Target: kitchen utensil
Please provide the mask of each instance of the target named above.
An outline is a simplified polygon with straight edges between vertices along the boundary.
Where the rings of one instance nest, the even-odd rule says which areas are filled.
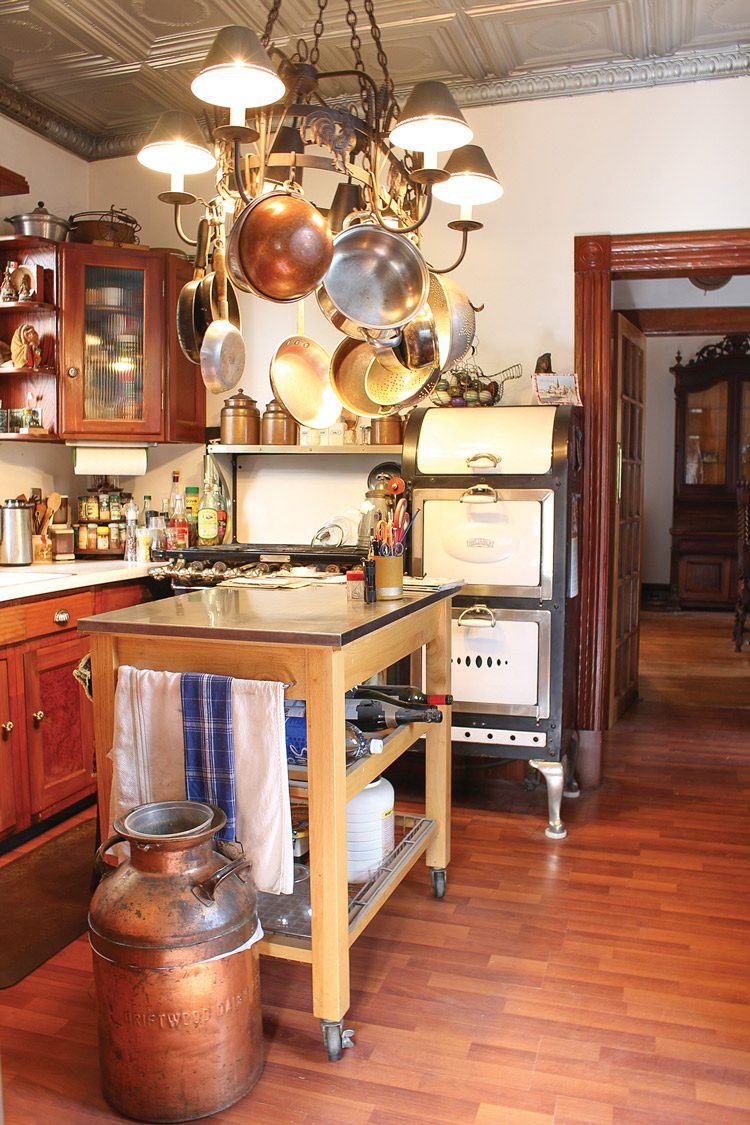
[[[402,441],[402,425],[401,418],[395,413],[387,417],[380,416],[372,419],[370,443],[374,445],[400,445]],[[382,407],[384,411],[389,409],[395,411],[395,407],[388,408]]]
[[[320,212],[297,192],[275,191],[258,197],[249,204],[236,220],[228,240],[228,266],[231,279],[241,289],[277,303],[286,303],[298,300],[314,291],[321,282],[331,263],[333,252],[333,236],[326,220]]]
[[[397,233],[371,223],[349,226],[334,238],[331,264],[323,280],[323,288],[334,306],[343,316],[364,328],[379,331],[399,328],[410,321],[427,299],[430,274],[419,250],[409,239]]]
[[[439,365],[441,371],[446,371],[466,355],[470,348],[476,332],[475,308],[464,291],[450,278],[445,275],[430,274],[428,303],[434,318],[439,348]]]
[[[319,343],[304,335],[303,301],[298,304],[297,328],[298,334],[283,341],[276,350],[270,364],[270,380],[275,397],[283,403],[287,410],[301,425],[319,429],[323,429],[335,423],[341,415],[341,403],[334,390],[331,378],[331,356]]]
[[[237,385],[243,373],[245,362],[245,345],[241,333],[228,319],[225,260],[223,246],[217,242],[214,252],[214,257],[220,318],[211,322],[206,330],[200,352],[201,373],[206,387],[214,394],[225,393]]]
[[[298,440],[298,427],[296,422],[276,398],[272,398],[267,405],[261,420],[261,445],[295,445]]]
[[[255,401],[240,388],[236,393],[226,400],[220,414],[220,439],[222,444],[229,445],[255,445],[260,443],[260,414]]]
[[[439,346],[434,317],[427,302],[422,307],[402,330],[400,341],[393,346],[384,347],[373,341],[378,348],[377,354],[379,364],[400,376],[404,389],[409,388],[408,398],[424,383],[424,377],[420,379],[420,372],[425,376],[439,365]],[[397,384],[378,375],[381,383],[380,390],[386,395],[397,393]],[[383,404],[390,404],[390,400],[384,397]],[[375,394],[376,401],[381,401],[380,395]],[[402,403],[403,397],[395,400]]]
[[[396,406],[384,406],[374,401],[366,391],[365,381],[368,368],[376,362],[375,350],[372,345],[359,342],[351,338],[345,338],[336,348],[332,358],[330,372],[333,389],[344,407],[357,415],[374,419],[395,412]]]
[[[200,362],[200,349],[205,329],[198,335],[196,317],[196,307],[200,285],[206,271],[209,233],[209,223],[204,217],[198,224],[197,239],[193,278],[183,286],[178,299],[176,316],[178,341],[183,352],[190,361],[196,364]]]
[[[198,288],[197,299],[194,305],[194,316],[196,338],[199,350],[206,331],[210,323],[220,317],[218,295],[218,290],[214,262],[214,270],[207,272],[200,282]],[[241,329],[241,318],[236,290],[227,276],[227,291],[228,319],[236,328]]]
[[[31,212],[14,216],[6,219],[13,227],[16,234],[48,239],[52,241],[64,241],[68,232],[70,225],[68,221],[53,215],[45,208],[44,204],[41,200],[35,209]]]
[[[61,495],[57,492],[51,492],[47,499],[45,514],[41,525],[39,534],[43,536],[54,514],[60,506],[61,500]]]
[[[364,328],[339,312],[323,286],[319,286],[316,292],[316,298],[320,309],[328,321],[340,332],[352,338],[365,342],[394,346],[401,341],[401,332],[396,329],[373,330]]]
[[[136,219],[121,210],[116,209],[113,204],[108,211],[95,211],[81,212],[70,216],[69,223],[68,239],[73,242],[92,243],[96,241],[110,242],[119,245],[138,242],[137,234],[142,228]]]
[[[0,511],[0,566],[16,566],[31,565],[33,556],[31,515],[34,504],[24,500],[14,499],[6,499]]]

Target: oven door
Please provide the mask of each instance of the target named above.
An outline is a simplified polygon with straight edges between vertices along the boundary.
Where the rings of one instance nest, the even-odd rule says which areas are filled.
[[[550,667],[551,613],[546,610],[508,609],[477,603],[468,607],[453,607],[452,619],[451,668],[454,711],[510,715],[546,719],[550,714]]]
[[[424,476],[489,475],[528,475],[549,473],[552,467],[553,433],[557,406],[527,406],[509,407],[499,406],[476,409],[429,408],[424,414],[419,431],[415,466],[416,474]]]
[[[421,509],[421,518],[415,522],[412,532],[412,573],[419,577],[461,578],[474,592],[490,595],[548,600],[552,595],[555,493],[548,489],[496,489],[486,484],[478,484],[466,489],[414,489],[413,510]]]

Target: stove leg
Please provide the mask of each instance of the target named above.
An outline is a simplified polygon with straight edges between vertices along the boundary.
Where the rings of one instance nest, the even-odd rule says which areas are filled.
[[[542,774],[547,785],[548,805],[548,824],[545,830],[545,836],[554,839],[564,839],[568,834],[560,816],[565,770],[563,763],[538,760],[533,760],[529,763]]]

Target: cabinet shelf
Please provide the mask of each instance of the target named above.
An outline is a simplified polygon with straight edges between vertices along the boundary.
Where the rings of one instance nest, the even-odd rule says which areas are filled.
[[[32,434],[10,433],[0,433],[0,441],[4,441],[11,440],[15,441],[54,442],[62,442],[58,434]]]
[[[4,301],[0,303],[0,312],[9,311],[27,310],[32,311],[42,311],[53,312],[57,310],[57,306],[51,303],[35,301]]]
[[[56,368],[52,367],[38,367],[40,368],[24,367],[0,366],[0,375],[16,375],[25,376],[48,375],[57,375]]]
[[[402,451],[402,445],[346,445],[324,446],[240,445],[226,445],[219,443],[210,443],[207,448],[210,453],[281,455],[374,455],[385,454],[400,455]]]

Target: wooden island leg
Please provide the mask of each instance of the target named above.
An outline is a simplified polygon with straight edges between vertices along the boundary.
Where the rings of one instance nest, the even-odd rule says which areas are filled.
[[[341,1057],[342,1047],[348,1045],[342,1021],[350,1002],[347,876],[345,718],[343,655],[339,649],[308,649],[306,702],[308,757],[308,788],[310,835],[310,887],[312,918],[312,972],[313,1012],[321,1021],[325,1044],[332,1062]]]
[[[451,770],[451,707],[441,707],[444,717],[442,723],[429,725],[425,740],[426,744],[425,765],[425,815],[437,822],[438,828],[426,851],[426,863],[433,871],[433,886],[437,897],[441,897],[445,889],[445,870],[450,860]],[[426,646],[426,690],[428,694],[449,694],[451,679],[450,665],[451,623],[451,604],[449,600],[438,604],[436,611],[440,618],[440,627],[434,637]]]

